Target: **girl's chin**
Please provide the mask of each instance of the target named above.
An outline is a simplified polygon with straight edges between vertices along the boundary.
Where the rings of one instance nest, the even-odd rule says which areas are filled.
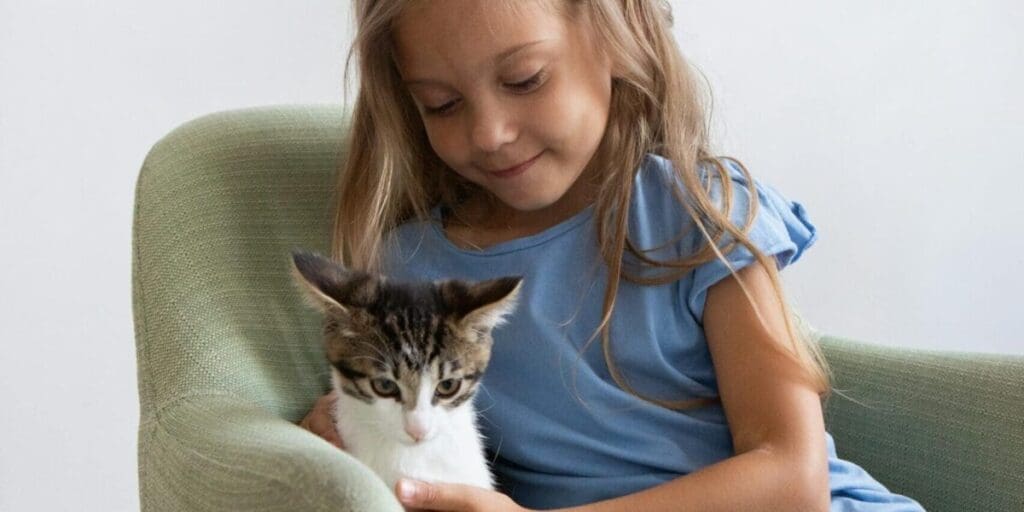
[[[558,182],[529,180],[531,182],[499,184],[485,182],[477,184],[486,190],[488,194],[497,199],[507,207],[522,212],[531,212],[545,209],[557,203],[565,194],[569,187]]]
[[[551,206],[557,201],[557,197],[553,198],[536,196],[532,197],[522,197],[504,198],[499,195],[499,199],[509,207],[521,212],[531,212],[545,209]]]

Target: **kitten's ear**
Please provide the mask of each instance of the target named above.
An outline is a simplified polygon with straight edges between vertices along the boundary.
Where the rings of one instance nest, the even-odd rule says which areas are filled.
[[[338,263],[312,252],[301,250],[293,250],[291,271],[293,279],[308,303],[325,314],[342,315],[350,315],[352,308],[364,308],[376,302],[379,291],[379,280],[364,272],[346,269]]]
[[[445,281],[440,284],[441,296],[455,317],[462,325],[483,331],[488,331],[504,323],[505,317],[515,309],[521,288],[522,278],[514,276],[470,283],[459,281]]]

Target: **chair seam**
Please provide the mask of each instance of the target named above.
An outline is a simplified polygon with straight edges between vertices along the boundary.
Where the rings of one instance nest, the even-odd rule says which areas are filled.
[[[187,393],[169,398],[158,405],[154,405],[153,413],[146,423],[155,423],[159,422],[159,417],[167,409],[178,406],[180,402],[187,401],[198,398],[211,397],[224,397],[236,400],[242,404],[263,408],[258,404],[236,394],[226,391],[218,391],[214,392],[208,391],[199,392]]]

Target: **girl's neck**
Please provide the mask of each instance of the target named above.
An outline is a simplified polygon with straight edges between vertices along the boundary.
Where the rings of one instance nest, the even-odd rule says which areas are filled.
[[[495,244],[539,233],[568,219],[585,209],[596,200],[598,189],[597,181],[585,173],[578,178],[564,195],[549,206],[537,210],[527,211],[518,210],[507,205],[488,192],[481,190],[452,209],[452,215],[444,219],[444,229],[449,239],[456,245],[463,248],[480,250]]]

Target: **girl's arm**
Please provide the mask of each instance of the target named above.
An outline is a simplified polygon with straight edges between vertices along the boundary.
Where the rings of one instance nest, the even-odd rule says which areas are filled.
[[[559,512],[612,512],[641,510],[646,512],[791,511],[797,512],[828,511],[830,507],[829,479],[823,415],[818,394],[801,376],[801,369],[769,346],[787,339],[782,309],[775,297],[766,269],[755,263],[737,271],[761,311],[767,326],[762,327],[736,280],[731,276],[708,288],[703,320],[705,332],[716,373],[720,396],[731,431],[736,455],[688,475],[630,495],[568,509]],[[441,484],[419,488],[416,497],[402,502],[431,510],[517,512],[524,510],[503,494],[465,486]]]
[[[735,278],[730,276],[709,288],[703,318],[706,337],[716,372],[720,395],[734,443],[735,456],[664,484],[627,496],[569,509],[562,512],[603,512],[634,510],[657,511],[828,511],[830,506],[829,478],[823,416],[819,397],[813,388],[802,379],[799,367],[771,349],[769,345],[787,340],[783,313],[773,291],[766,269],[756,262],[737,271],[761,311],[768,329],[762,328]]]

